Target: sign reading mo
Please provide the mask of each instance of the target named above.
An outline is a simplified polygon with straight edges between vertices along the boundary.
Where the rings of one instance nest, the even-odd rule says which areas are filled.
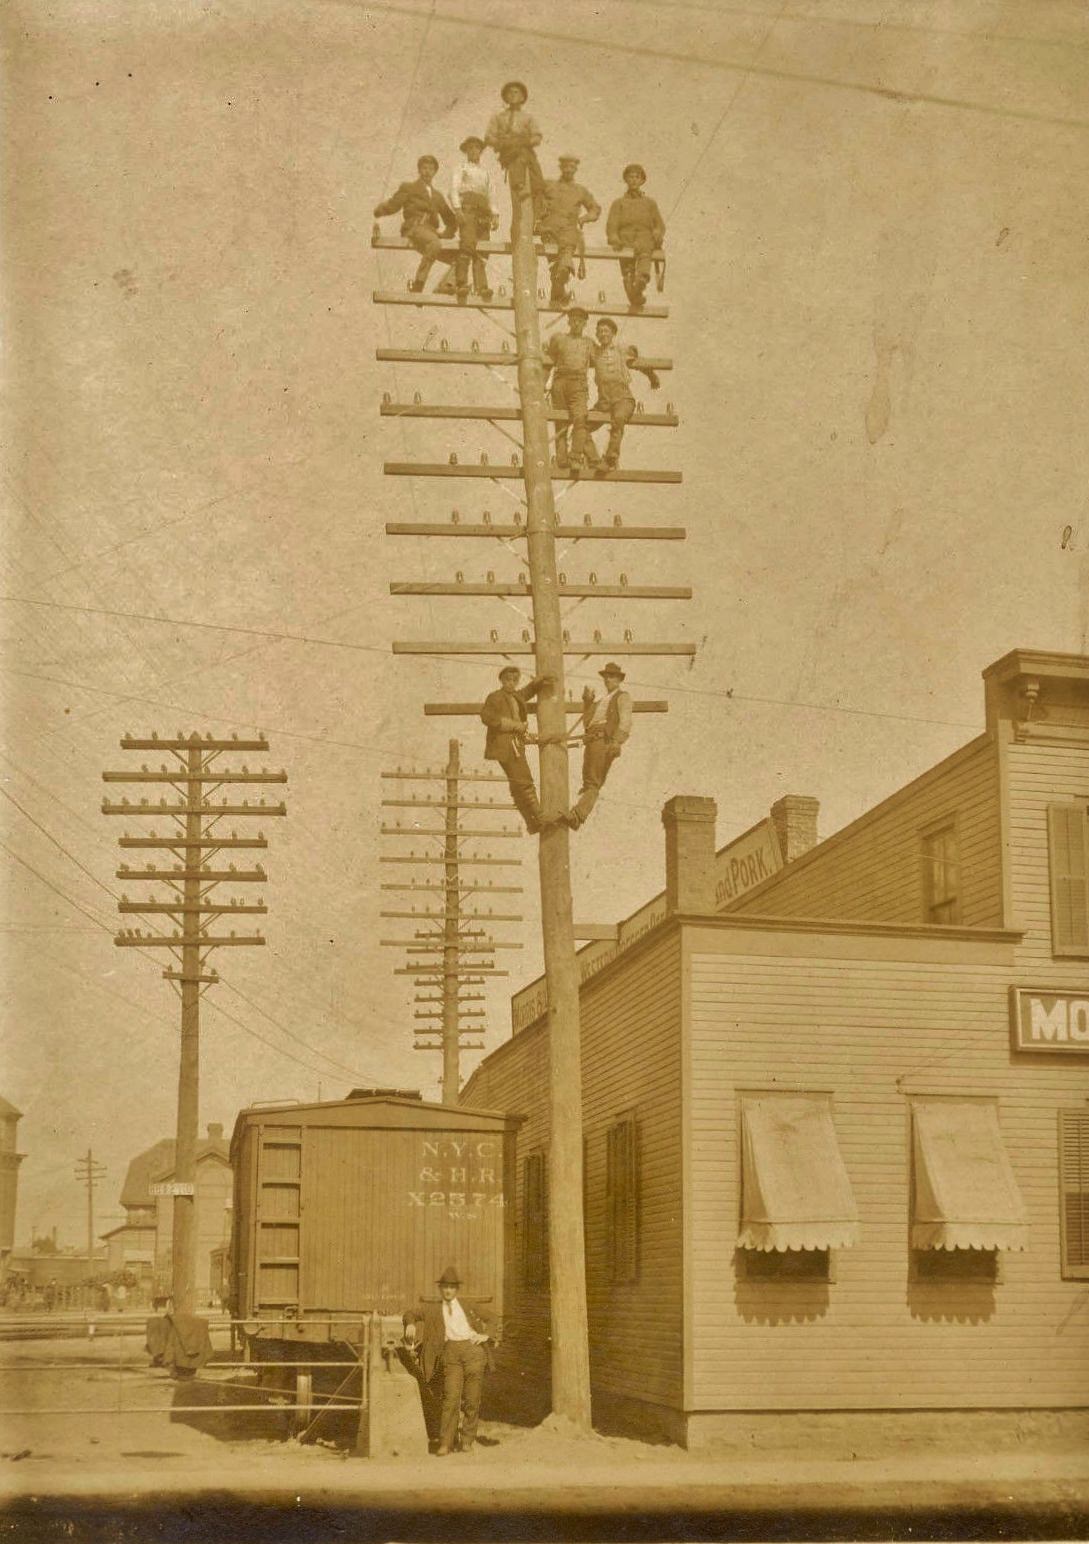
[[[1036,989],[1012,987],[1010,993],[1013,1048],[1020,1051],[1066,1053],[1078,1052],[1089,1053],[1089,994],[1057,994]]]

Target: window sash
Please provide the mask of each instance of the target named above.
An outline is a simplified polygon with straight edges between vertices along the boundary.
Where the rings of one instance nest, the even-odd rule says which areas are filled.
[[[922,848],[926,920],[937,923],[954,924],[960,922],[960,898],[961,880],[958,836],[955,823],[923,835]]]

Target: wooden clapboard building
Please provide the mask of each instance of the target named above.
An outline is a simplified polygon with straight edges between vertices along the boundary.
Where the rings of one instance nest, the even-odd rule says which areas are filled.
[[[692,1445],[825,1426],[866,1442],[877,1434],[1075,1425],[1085,1416],[1089,1326],[1084,1304],[1089,1267],[1089,658],[1014,651],[985,671],[985,732],[825,842],[815,842],[815,800],[780,800],[768,822],[716,853],[713,800],[680,795],[665,806],[666,889],[606,940],[580,951],[587,1255],[593,1389],[597,1418],[620,1416]],[[525,1116],[518,1133],[516,1219],[508,1265],[507,1350],[530,1380],[547,1380],[547,1030],[542,989],[535,983],[513,999],[513,1037],[484,1060],[464,1090],[464,1102]]]

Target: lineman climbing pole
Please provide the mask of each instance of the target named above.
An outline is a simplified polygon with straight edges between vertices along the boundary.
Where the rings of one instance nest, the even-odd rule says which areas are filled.
[[[447,766],[440,770],[383,772],[383,779],[443,783],[443,798],[399,797],[382,799],[383,806],[426,811],[429,816],[441,817],[442,824],[433,829],[399,823],[381,828],[384,836],[439,839],[442,850],[382,856],[380,862],[442,866],[442,882],[430,882],[430,877],[382,884],[383,891],[427,892],[438,896],[440,904],[426,903],[424,909],[382,910],[382,918],[424,922],[411,940],[380,940],[383,946],[405,949],[408,959],[400,974],[412,975],[417,986],[415,1019],[439,1026],[418,1028],[414,1049],[442,1052],[442,1102],[457,1105],[461,1083],[459,1060],[461,1051],[483,1049],[483,1042],[465,1038],[480,1027],[472,1022],[484,1018],[484,1010],[467,1005],[483,1001],[484,993],[467,989],[484,985],[487,978],[509,974],[494,967],[495,950],[521,947],[520,943],[492,939],[488,931],[496,924],[522,921],[520,914],[479,910],[482,896],[521,893],[522,887],[466,878],[464,870],[486,866],[517,867],[520,859],[499,859],[477,850],[478,840],[519,836],[518,830],[461,827],[459,811],[472,811],[471,819],[512,808],[508,800],[466,798],[464,785],[507,783],[503,774],[463,771],[458,740],[450,739]],[[476,896],[471,911],[463,903]]]
[[[181,1000],[181,1031],[174,1177],[172,1291],[176,1312],[192,1312],[196,1278],[195,1158],[199,1132],[199,1004],[205,990],[221,978],[206,962],[213,948],[265,945],[263,934],[239,934],[234,928],[214,934],[208,929],[228,917],[267,913],[265,902],[217,898],[218,884],[263,884],[267,877],[263,868],[211,867],[211,862],[225,852],[267,849],[264,832],[243,836],[218,830],[223,819],[286,815],[284,803],[212,800],[223,786],[286,783],[286,772],[218,766],[222,752],[268,752],[266,738],[221,740],[178,732],[177,737],[122,738],[122,750],[168,753],[177,764],[161,763],[159,769],[105,771],[104,782],[171,787],[179,796],[178,803],[141,797],[138,802],[102,800],[104,814],[165,820],[169,829],[138,836],[122,835],[118,843],[123,850],[162,851],[177,860],[167,869],[146,860],[141,868],[121,863],[116,876],[123,881],[145,881],[168,887],[144,899],[131,899],[123,892],[118,909],[124,915],[159,917],[176,924],[171,935],[125,928],[113,940],[118,947],[168,950],[178,965],[162,970]]]
[[[378,349],[377,358],[394,362],[517,367],[518,403],[516,409],[394,402],[385,396],[381,411],[385,416],[487,420],[502,435],[504,419],[520,418],[523,438],[509,464],[460,465],[455,454],[447,462],[386,462],[386,474],[412,476],[523,481],[526,496],[512,520],[494,523],[489,512],[466,522],[456,510],[450,522],[390,522],[386,534],[497,539],[510,552],[512,541],[525,541],[528,577],[467,584],[460,572],[453,583],[395,583],[392,594],[531,598],[532,626],[517,640],[502,640],[494,629],[487,641],[394,642],[393,651],[400,655],[534,657],[536,673],[553,679],[536,704],[544,826],[539,847],[543,942],[548,996],[550,1086],[549,1219],[552,1394],[553,1411],[583,1431],[591,1425],[582,1191],[582,1130],[579,989],[569,863],[569,830],[554,818],[568,807],[567,716],[581,707],[567,699],[564,674],[565,657],[693,656],[693,644],[636,642],[628,629],[621,640],[605,642],[596,630],[591,640],[572,642],[560,610],[563,599],[688,599],[689,588],[620,585],[570,584],[557,568],[556,537],[572,540],[678,540],[684,529],[581,523],[558,524],[548,445],[548,425],[567,416],[546,406],[540,336],[540,314],[563,315],[562,308],[538,304],[537,257],[556,249],[534,244],[532,199],[526,183],[512,190],[511,244],[481,244],[480,252],[509,252],[513,260],[513,297],[459,304],[453,298],[379,290],[373,298],[380,304],[430,306],[484,315],[505,331],[498,315],[513,311],[515,350],[481,351],[476,342],[465,348]],[[582,489],[605,483],[680,483],[681,472],[623,469],[572,484]],[[667,308],[646,306],[637,312],[605,304],[603,294],[587,313],[664,320]],[[631,426],[673,427],[677,421],[671,408],[663,415],[636,414]],[[426,713],[479,714],[480,703],[427,704]],[[609,248],[588,249],[585,256],[617,262],[618,253]],[[635,712],[665,711],[664,702],[635,702]],[[669,359],[645,358],[640,362],[658,371],[672,368]],[[383,239],[375,229],[374,246],[406,248],[407,242]]]

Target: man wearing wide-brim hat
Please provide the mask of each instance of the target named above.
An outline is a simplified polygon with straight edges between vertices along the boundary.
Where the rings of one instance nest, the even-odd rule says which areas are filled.
[[[609,662],[599,673],[603,680],[606,695],[599,700],[591,687],[584,688],[582,713],[584,752],[580,793],[574,805],[562,818],[571,829],[577,830],[589,817],[610,769],[630,735],[632,719],[631,697],[621,688],[626,674],[617,663]]]
[[[499,223],[491,173],[480,163],[485,143],[479,136],[469,135],[461,142],[460,149],[464,158],[452,174],[449,202],[458,220],[460,240],[455,269],[456,294],[460,304],[468,300],[470,263],[472,267],[473,285],[478,295],[486,301],[491,300],[493,293],[487,282],[486,266],[478,251],[479,242],[487,240],[491,232]]]
[[[529,95],[527,87],[521,81],[509,81],[500,89],[505,108],[490,119],[485,136],[486,143],[495,151],[515,193],[519,192],[528,180],[533,202],[535,219],[542,218],[545,206],[543,175],[536,154],[536,147],[542,142],[542,135],[535,120],[524,108]]]
[[[404,1338],[409,1347],[418,1346],[422,1383],[429,1385],[439,1372],[442,1378],[441,1414],[435,1455],[446,1456],[457,1448],[464,1452],[471,1451],[475,1442],[484,1375],[493,1366],[490,1348],[494,1338],[494,1320],[479,1304],[460,1298],[461,1279],[456,1267],[448,1266],[438,1280],[439,1300],[427,1302],[403,1314]]]

